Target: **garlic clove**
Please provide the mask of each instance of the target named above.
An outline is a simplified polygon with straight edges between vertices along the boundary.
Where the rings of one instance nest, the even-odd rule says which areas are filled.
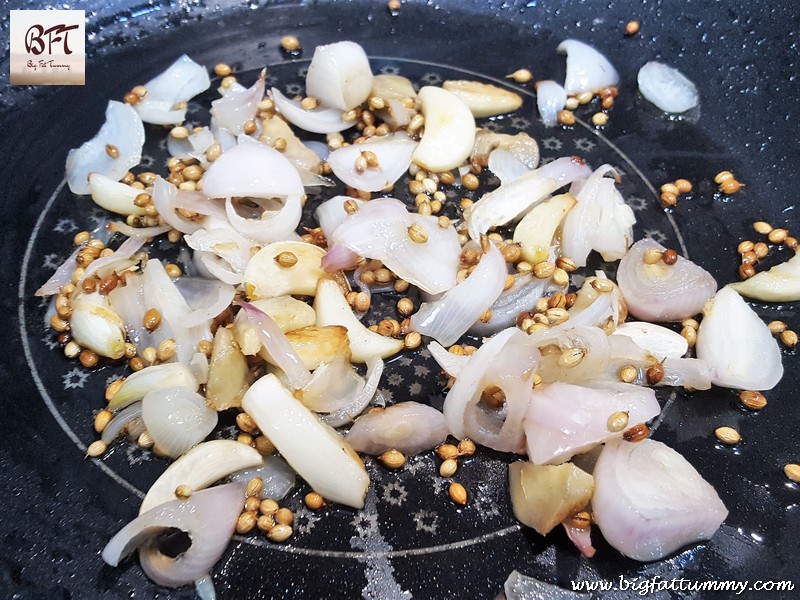
[[[458,167],[470,156],[475,141],[475,120],[468,106],[455,94],[446,90],[426,85],[420,91],[418,96],[425,121],[424,133],[413,155],[414,162],[429,171],[438,173]]]
[[[504,114],[512,112],[520,108],[522,104],[522,98],[518,94],[491,84],[487,84],[468,80],[450,80],[443,83],[442,88],[453,93],[466,104],[475,118],[482,118]]]
[[[81,346],[89,349],[101,356],[113,359],[119,359],[123,357],[125,352],[125,333],[123,321],[117,313],[113,311],[106,296],[95,292],[90,294],[79,294],[72,300],[72,315],[70,321],[71,330],[73,339]]]
[[[742,295],[757,300],[769,302],[791,302],[800,300],[800,254],[795,254],[792,258],[785,262],[777,265],[766,271],[761,272],[746,280],[730,284],[730,287]]]
[[[627,322],[619,325],[612,334],[625,336],[633,340],[637,346],[661,360],[665,358],[682,358],[688,350],[688,341],[678,333],[665,327],[656,324],[645,322]]]
[[[146,208],[135,205],[134,201],[143,191],[114,180],[99,173],[90,173],[89,178],[89,192],[94,202],[100,207],[115,213],[126,215],[146,215]]]
[[[514,230],[513,241],[521,245],[524,259],[533,265],[548,260],[554,236],[558,227],[566,215],[576,204],[575,198],[569,194],[561,194],[537,205],[523,218]]]
[[[316,316],[313,308],[307,304],[288,295],[287,295],[251,301],[251,303],[274,320],[280,329],[285,333],[314,325],[316,321]],[[235,339],[244,355],[253,355],[258,353],[262,345],[259,337],[247,318],[246,313],[240,311],[236,316],[234,322],[234,331]]]
[[[368,329],[357,319],[336,282],[330,279],[320,279],[314,302],[314,309],[316,313],[317,326],[339,325],[346,328],[354,363],[366,363],[369,358],[376,355],[385,358],[392,356],[402,350],[404,346],[404,341],[381,335]]]
[[[405,77],[394,74],[379,74],[372,77],[372,90],[370,95],[374,97],[380,98],[385,101],[394,100],[402,101],[407,98],[416,99],[417,93],[411,81]]]
[[[322,248],[305,242],[281,241],[267,245],[254,255],[248,263],[244,273],[243,281],[248,298],[257,299],[288,295],[298,295],[313,296],[316,292],[318,281],[331,278],[321,267],[321,262],[326,253]]]
[[[225,327],[219,327],[214,337],[212,353],[209,364],[206,392],[206,403],[215,410],[220,411],[240,406],[242,397],[252,382],[252,378],[247,361],[236,342],[232,330]]]

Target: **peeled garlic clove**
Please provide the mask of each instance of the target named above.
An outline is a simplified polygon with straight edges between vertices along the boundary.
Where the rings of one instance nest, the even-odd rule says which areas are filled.
[[[678,333],[665,327],[656,324],[644,322],[627,322],[619,325],[612,334],[625,336],[633,340],[639,347],[661,360],[665,358],[682,358],[688,350],[688,341]]]
[[[468,80],[449,80],[442,84],[443,89],[452,92],[465,103],[475,118],[481,118],[510,113],[520,108],[522,104],[522,98],[518,94],[491,84],[487,84]]]
[[[288,295],[298,295],[313,296],[316,292],[318,281],[331,277],[321,267],[321,262],[326,253],[322,248],[305,242],[282,241],[269,244],[256,253],[248,263],[244,273],[243,281],[248,298],[257,299]]]
[[[748,279],[730,284],[730,287],[742,295],[754,299],[769,302],[791,302],[800,300],[800,254],[795,254],[790,260],[779,264],[766,271],[761,272]]]
[[[710,366],[713,384],[725,387],[749,390],[770,390],[779,382],[783,374],[780,349],[767,326],[760,318],[734,290],[726,286],[720,290],[706,305],[697,337],[696,348],[697,357],[706,361]]]
[[[128,376],[110,401],[107,408],[112,411],[120,409],[142,398],[153,390],[170,387],[185,387],[195,391],[198,386],[198,382],[190,367],[185,364],[176,362],[150,366]]]
[[[358,106],[368,98],[372,89],[373,77],[366,53],[360,45],[351,41],[343,41],[327,45],[317,46],[307,72],[306,81],[307,95],[316,99],[323,105],[343,111],[348,111]]]
[[[287,332],[286,336],[292,348],[300,358],[305,367],[309,370],[314,370],[324,363],[329,362],[338,356],[343,356],[350,360],[350,346],[347,328],[340,326],[310,326],[300,329]],[[271,363],[269,355],[264,348],[258,354]]]
[[[561,194],[537,205],[523,218],[514,230],[513,241],[521,245],[523,258],[533,265],[548,260],[556,230],[566,215],[576,204],[575,198],[569,194]]]
[[[307,304],[290,296],[286,295],[277,297],[251,301],[251,303],[274,320],[283,333],[314,325],[316,321],[316,316],[313,308]],[[259,352],[262,346],[259,336],[250,324],[245,313],[241,310],[236,316],[234,322],[234,334],[241,351],[246,355],[253,355]]]
[[[72,337],[79,345],[107,358],[118,359],[123,357],[125,352],[125,333],[123,321],[116,312],[112,310],[106,296],[95,292],[91,294],[78,294],[72,301],[72,315],[70,321]]]
[[[274,375],[269,374],[255,382],[244,396],[242,406],[293,469],[310,485],[313,490],[327,500],[359,509],[363,507],[369,483],[369,477],[361,460],[348,443],[334,430],[323,423],[285,388]]]
[[[90,173],[89,178],[89,192],[94,202],[104,209],[123,215],[145,215],[145,209],[134,204],[135,198],[144,191],[114,180],[99,173]]]
[[[594,489],[594,480],[592,476],[570,463],[559,465],[537,465],[521,461],[509,465],[509,483],[512,506],[515,518],[544,536],[565,519],[583,509],[590,502]]]
[[[407,98],[416,99],[417,93],[411,81],[405,77],[394,74],[379,74],[372,77],[372,87],[371,96],[383,99],[384,101],[393,100],[402,100]]]
[[[340,325],[346,328],[352,354],[352,363],[366,363],[369,358],[376,355],[382,358],[387,358],[401,351],[404,346],[404,341],[381,335],[368,329],[357,319],[336,282],[329,279],[321,279],[318,285],[314,305],[318,327],[330,325]]]
[[[139,510],[139,514],[176,498],[175,491],[178,486],[187,486],[193,492],[203,489],[230,474],[240,470],[252,468],[262,464],[262,456],[256,449],[233,440],[213,440],[199,444],[185,453],[169,466],[149,489]]]
[[[470,156],[475,139],[475,120],[468,106],[453,93],[437,87],[425,86],[420,91],[418,96],[425,121],[424,133],[413,155],[414,162],[429,171],[438,173],[458,167]]]
[[[206,392],[206,403],[215,410],[220,411],[240,406],[242,397],[252,381],[247,361],[235,341],[233,332],[225,327],[219,327],[214,337],[212,353],[209,365]]]

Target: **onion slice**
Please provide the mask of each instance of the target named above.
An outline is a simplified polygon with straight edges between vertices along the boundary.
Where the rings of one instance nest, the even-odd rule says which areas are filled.
[[[142,419],[156,446],[161,452],[175,459],[203,440],[216,427],[218,420],[218,413],[206,405],[205,398],[193,390],[185,387],[172,387],[153,390],[146,395],[142,402]]]
[[[565,107],[567,98],[567,92],[563,87],[554,81],[550,80],[538,81],[536,88],[537,106],[544,125],[547,127],[555,126],[558,122],[557,114]]]
[[[705,303],[716,293],[717,285],[712,275],[699,266],[689,260],[679,256],[675,264],[669,266],[662,261],[652,264],[647,264],[644,259],[648,250],[658,250],[663,252],[666,248],[654,241],[646,238],[636,242],[621,261],[618,268],[617,281],[621,292],[630,313],[639,319],[653,322],[676,321],[691,317],[701,312]]]
[[[444,416],[441,412],[430,406],[411,401],[406,401],[391,406],[385,409],[375,409],[359,417],[353,425],[345,438],[356,451],[376,456],[393,449],[401,452],[407,456],[414,455],[433,448],[444,441],[448,435],[448,431]]]
[[[299,101],[289,99],[276,88],[271,88],[270,95],[281,115],[290,123],[309,132],[323,134],[340,132],[353,126],[355,121],[344,121],[341,110],[333,108],[318,108],[314,110],[306,110],[301,106]]]
[[[233,533],[244,502],[244,484],[227,484],[198,492],[187,499],[170,501],[159,505],[137,517],[116,534],[103,549],[102,558],[109,565],[118,566],[121,560],[136,548],[140,548],[140,561],[147,576],[158,585],[172,588],[189,584],[206,576],[222,555]],[[172,527],[188,533],[192,543],[188,550],[174,559],[159,551],[155,536]]]
[[[405,133],[397,133],[386,136],[371,138],[362,144],[353,144],[332,151],[327,161],[333,172],[343,183],[357,190],[378,192],[392,186],[406,171],[411,163],[411,157],[417,145],[415,141],[410,139]],[[372,152],[378,161],[375,166],[366,165],[365,169],[359,162],[365,152]]]
[[[36,296],[51,296],[57,294],[64,285],[72,282],[72,275],[77,265],[75,260],[84,246],[78,246],[56,270],[53,274],[35,293]]]
[[[90,173],[99,173],[115,181],[121,179],[130,168],[139,164],[145,137],[142,121],[136,111],[130,105],[115,101],[109,101],[105,114],[105,121],[97,134],[78,148],[69,151],[66,162],[66,176],[70,190],[76,194],[85,195],[91,193],[88,178]],[[112,157],[107,150],[109,146],[116,148],[117,157]]]
[[[257,104],[263,99],[265,86],[266,70],[263,69],[255,83],[249,88],[244,88],[240,86],[228,88],[222,97],[212,102],[210,111],[216,128],[221,128],[234,135],[242,134],[246,123],[254,119],[257,111]]]
[[[687,460],[663,443],[647,439],[636,443],[615,440],[607,443],[600,455],[593,473],[596,486],[592,501],[592,513],[606,540],[624,555],[639,561],[658,560],[686,545],[711,538],[728,513],[714,488],[708,484]]]
[[[253,468],[244,469],[233,474],[229,477],[230,481],[246,483],[259,476],[262,480],[262,489],[258,498],[279,500],[285,497],[296,485],[296,473],[283,459],[274,455],[263,457],[263,463]]]
[[[210,88],[210,80],[206,69],[186,55],[182,55],[162,73],[144,85],[148,93],[133,106],[143,122],[161,125],[170,125],[182,123],[185,119],[186,113],[186,108],[177,108],[176,104],[188,102],[191,98]]]
[[[603,88],[617,85],[619,78],[617,71],[605,57],[593,47],[574,39],[568,39],[560,43],[556,51],[567,55],[566,77],[564,87],[568,95],[574,95],[584,92],[596,92]]]
[[[185,453],[169,466],[149,489],[139,510],[139,515],[157,506],[176,499],[175,490],[180,486],[188,486],[192,493],[204,489],[213,483],[236,471],[257,466],[262,463],[262,456],[257,450],[234,440],[213,440],[199,444]]]
[[[317,46],[308,69],[306,80],[306,89],[308,95],[318,100],[322,105],[343,111],[348,111],[357,107],[368,98],[372,89],[372,74],[366,53],[360,45],[351,41],[342,41],[333,44]]]
[[[411,318],[411,329],[433,338],[445,346],[452,345],[490,308],[503,291],[507,273],[505,262],[501,252],[491,243],[488,251],[481,259],[476,268],[464,281],[445,293],[441,298],[432,302],[424,302]]]
[[[639,71],[637,77],[639,90],[646,99],[663,111],[669,113],[682,113],[696,107],[699,102],[699,96],[696,86],[677,69],[656,61],[649,61]]]
[[[766,325],[759,317],[734,290],[726,286],[719,291],[704,309],[704,317],[698,331],[696,347],[697,356],[710,365],[713,384],[732,388],[750,390],[770,390],[779,382],[783,374],[780,348]]]

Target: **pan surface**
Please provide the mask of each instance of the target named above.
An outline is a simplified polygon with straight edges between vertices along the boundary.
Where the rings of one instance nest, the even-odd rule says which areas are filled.
[[[546,130],[537,120],[530,88],[514,87],[525,95],[525,106],[511,117],[485,123],[501,131],[525,130],[539,140],[544,159],[578,153],[596,167],[606,161],[623,171],[623,193],[637,212],[636,238],[650,234],[683,251],[723,284],[736,279],[738,241],[755,238],[751,223],[760,220],[795,231],[795,177],[800,170],[795,145],[798,117],[798,7],[752,3],[650,3],[466,2],[405,2],[397,15],[390,14],[384,2],[88,3],[87,86],[10,88],[5,52],[0,91],[1,165],[4,329],[8,351],[1,365],[4,436],[0,449],[0,491],[5,503],[0,521],[0,591],[12,598],[192,598],[193,589],[167,590],[151,585],[133,559],[112,570],[98,556],[107,539],[137,513],[141,495],[166,465],[144,452],[119,446],[103,462],[83,460],[84,449],[94,438],[89,418],[102,404],[102,390],[121,369],[86,370],[64,358],[44,324],[46,308],[32,294],[68,254],[73,234],[104,217],[86,199],[76,200],[62,185],[65,152],[95,135],[108,100],[153,77],[184,52],[205,66],[228,61],[248,85],[262,66],[289,92],[300,84],[314,46],[350,38],[364,45],[375,72],[399,72],[421,85],[454,78],[475,78],[507,85],[502,76],[525,65],[539,78],[563,79],[563,59],[554,52],[560,40],[574,36],[605,52],[621,74],[621,94],[602,133],[578,124],[572,131]],[[598,551],[593,560],[582,559],[560,530],[544,538],[516,524],[505,491],[506,465],[514,458],[485,452],[460,468],[459,479],[470,490],[471,502],[462,510],[449,503],[432,453],[415,458],[397,475],[370,464],[372,484],[365,512],[336,509],[316,514],[302,509],[303,485],[286,501],[297,513],[296,534],[287,545],[273,545],[258,536],[233,541],[213,573],[219,598],[494,598],[513,569],[569,589],[573,580],[601,580],[619,584],[602,597],[638,597],[637,589],[620,590],[620,580],[793,580],[800,585],[794,560],[800,549],[800,486],[785,479],[783,464],[800,461],[797,357],[784,349],[785,376],[758,414],[742,410],[729,389],[660,396],[665,415],[653,436],[681,452],[717,490],[731,513],[713,539],[655,563],[641,564],[624,558],[594,534]],[[660,59],[681,69],[699,88],[702,108],[693,119],[671,120],[656,111],[636,93],[636,72],[646,60]],[[392,361],[382,384],[395,400],[418,399],[441,407],[443,384],[435,365],[425,356]],[[661,210],[655,188],[681,176],[695,183],[693,194],[669,214]],[[722,169],[732,170],[748,187],[731,198],[719,196],[711,179]],[[796,305],[755,305],[761,317],[800,327]],[[736,427],[744,438],[734,449],[720,446],[712,433],[721,424]],[[280,53],[278,39],[287,32],[298,36],[307,52],[292,58]],[[640,34],[624,37],[624,25],[633,18],[642,22]],[[146,151],[158,169],[163,153],[156,145]],[[664,597],[705,597],[667,590]],[[0,29],[7,40],[8,14]],[[35,2],[9,8],[35,8]]]

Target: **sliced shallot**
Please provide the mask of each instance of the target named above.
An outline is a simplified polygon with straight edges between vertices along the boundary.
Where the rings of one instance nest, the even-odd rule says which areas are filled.
[[[309,132],[323,134],[340,132],[353,126],[355,121],[344,121],[341,110],[334,108],[325,108],[321,107],[313,110],[307,110],[302,107],[299,101],[289,99],[276,88],[271,88],[270,95],[281,115],[290,123]]]
[[[356,451],[376,456],[393,449],[401,452],[407,456],[418,454],[435,447],[447,438],[448,430],[444,416],[441,412],[430,406],[411,401],[406,401],[381,409],[375,409],[359,417],[353,424],[345,438]]]
[[[327,161],[333,172],[342,182],[354,189],[371,192],[378,192],[392,186],[407,170],[411,162],[411,157],[418,144],[404,133],[397,133],[379,137],[374,137],[362,144],[352,144],[332,151]],[[366,152],[370,152],[375,156],[374,164],[364,158]]]
[[[175,459],[207,437],[218,423],[218,415],[216,411],[206,406],[205,398],[194,390],[184,387],[171,387],[153,390],[146,395],[142,402],[142,418],[158,450]]]
[[[637,77],[639,90],[646,99],[662,110],[669,113],[683,113],[697,106],[699,102],[699,96],[696,86],[677,69],[656,61],[649,61],[639,71]]]
[[[143,122],[161,125],[173,125],[183,123],[186,115],[186,107],[178,108],[177,104],[187,102],[195,96],[206,90],[210,87],[210,80],[206,69],[186,55],[182,55],[162,73],[144,85],[148,93],[133,106]]]
[[[255,119],[258,104],[264,96],[266,70],[262,70],[258,79],[250,88],[244,88],[240,86],[228,88],[222,97],[212,102],[210,112],[214,121],[215,127],[224,129],[235,136],[244,132],[246,123]]]
[[[296,484],[296,473],[283,459],[275,455],[263,457],[262,464],[236,472],[229,477],[230,481],[246,483],[256,477],[260,477],[262,481],[262,488],[259,496],[262,500],[267,499],[280,500],[286,496]]]
[[[550,127],[556,125],[558,121],[557,115],[565,106],[567,98],[567,92],[561,85],[551,79],[537,82],[536,90],[537,104],[538,110],[543,122],[546,127]]]
[[[351,41],[343,41],[316,47],[306,77],[306,89],[308,95],[318,100],[322,105],[343,111],[348,111],[357,107],[368,98],[372,89],[372,74],[366,53],[360,45]]]
[[[593,47],[574,39],[568,39],[560,43],[556,51],[567,54],[566,77],[564,87],[567,93],[571,95],[579,94],[583,92],[596,92],[606,87],[618,85],[619,79],[617,71],[605,57]]]

